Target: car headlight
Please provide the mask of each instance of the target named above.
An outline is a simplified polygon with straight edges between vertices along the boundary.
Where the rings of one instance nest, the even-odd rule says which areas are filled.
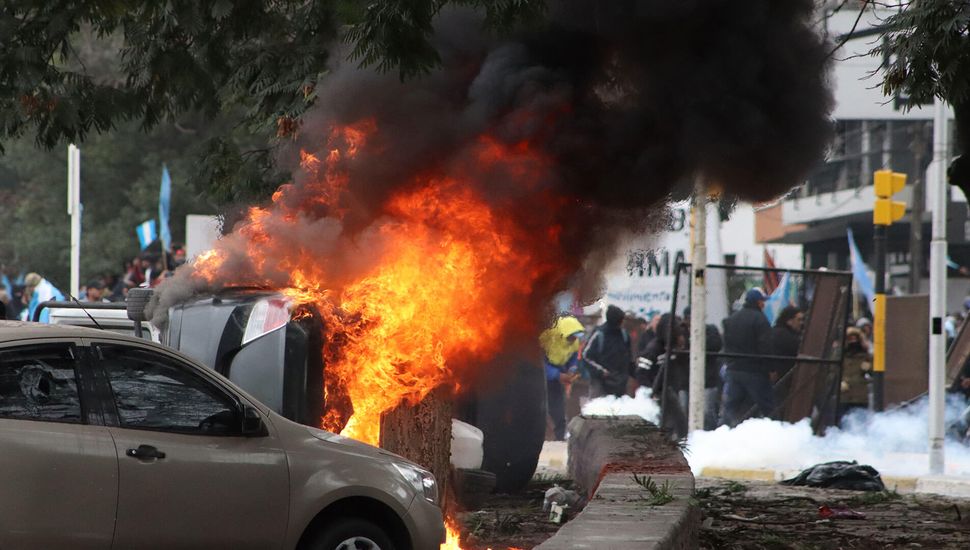
[[[401,475],[418,493],[423,495],[425,499],[434,504],[438,505],[438,495],[437,484],[433,474],[430,472],[409,464],[399,463],[391,463],[394,467]]]

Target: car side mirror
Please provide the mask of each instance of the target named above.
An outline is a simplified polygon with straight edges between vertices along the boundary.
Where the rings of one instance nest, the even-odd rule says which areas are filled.
[[[254,407],[244,404],[242,416],[242,435],[248,437],[262,437],[268,435],[268,430],[259,412]]]

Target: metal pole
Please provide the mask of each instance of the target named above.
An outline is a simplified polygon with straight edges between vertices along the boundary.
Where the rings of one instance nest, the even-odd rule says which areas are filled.
[[[707,255],[706,242],[707,197],[702,180],[699,177],[696,182],[693,204],[692,261],[692,274],[690,324],[689,385],[688,420],[688,431],[703,430],[705,401],[706,325],[706,293],[705,276]]]
[[[885,355],[885,330],[886,290],[885,286],[886,260],[886,238],[887,226],[876,224],[873,237],[875,271],[873,345],[873,387],[871,409],[877,411],[884,411],[884,387]]]
[[[71,296],[78,298],[80,283],[80,247],[81,225],[80,176],[80,151],[74,144],[70,144],[68,150],[68,213],[71,217],[70,266],[70,292]]]
[[[912,146],[915,169],[913,175],[914,181],[912,189],[913,194],[911,211],[909,252],[910,256],[910,268],[908,288],[909,294],[918,294],[923,262],[922,256],[923,246],[923,236],[922,227],[925,208],[925,173],[923,166],[926,143],[924,131],[925,127],[921,124],[914,131],[914,138]]]
[[[930,252],[930,325],[929,348],[929,469],[931,474],[942,474],[944,469],[944,446],[945,356],[945,337],[943,333],[943,318],[946,313],[946,259],[947,253],[946,230],[946,213],[948,193],[946,174],[949,148],[948,111],[946,103],[937,97],[934,108],[934,160],[936,167],[935,191],[933,200],[932,237]]]

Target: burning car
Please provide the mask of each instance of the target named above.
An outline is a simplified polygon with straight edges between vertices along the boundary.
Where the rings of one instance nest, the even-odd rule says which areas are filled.
[[[328,392],[340,391],[328,371],[325,356],[327,329],[325,319],[312,304],[295,307],[287,296],[277,291],[251,288],[228,288],[220,292],[196,296],[167,308],[166,322],[157,328],[162,343],[194,358],[247,391],[284,418],[318,428],[334,405],[328,406]],[[459,394],[455,409],[455,417],[484,431],[482,472],[460,472],[459,481],[472,479],[479,488],[484,481],[488,490],[515,491],[526,485],[534,474],[545,435],[545,383],[537,362],[526,359],[515,361],[506,368],[506,377],[500,387],[480,386]],[[128,314],[136,322],[144,319],[144,309],[151,292],[138,290],[129,295]],[[494,477],[493,483],[482,477]]]

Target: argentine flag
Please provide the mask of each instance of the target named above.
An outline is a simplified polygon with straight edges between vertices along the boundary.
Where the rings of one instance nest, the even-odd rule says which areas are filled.
[[[140,249],[143,250],[156,240],[157,236],[156,225],[156,221],[152,219],[141,224],[136,227],[136,233],[139,241]]]
[[[778,285],[768,297],[764,306],[763,311],[770,324],[774,324],[775,320],[784,308],[794,303],[795,293],[797,289],[790,279],[790,272],[784,272],[781,280]]]
[[[868,268],[864,262],[854,239],[854,236],[851,228],[847,228],[847,236],[850,255],[851,268],[854,280],[860,292],[865,296],[867,305],[871,311],[874,300],[874,287],[872,279],[869,277]]]
[[[164,251],[169,251],[171,247],[171,235],[169,227],[169,218],[171,198],[171,188],[172,184],[170,175],[167,168],[164,164],[161,181],[159,204],[158,214],[159,218],[160,239],[161,239]]]

